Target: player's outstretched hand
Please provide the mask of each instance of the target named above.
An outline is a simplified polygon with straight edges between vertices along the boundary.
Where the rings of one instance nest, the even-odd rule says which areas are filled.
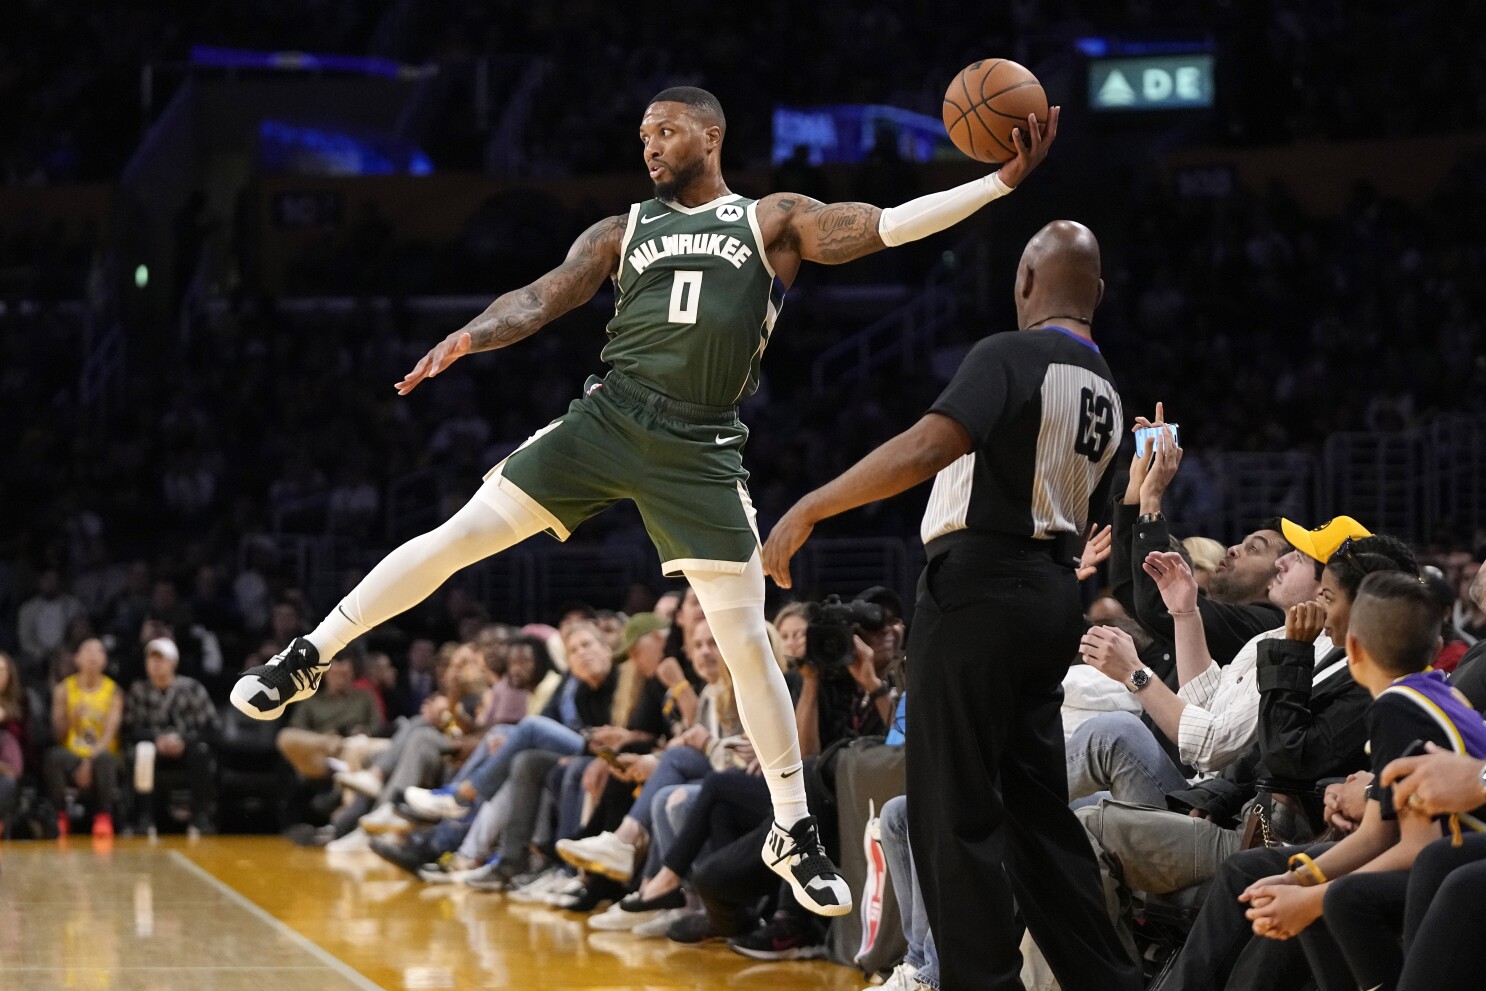
[[[449,367],[452,363],[470,352],[472,345],[471,335],[467,332],[461,332],[451,335],[430,350],[404,378],[393,387],[402,395],[407,395],[423,380],[437,375]]]
[[[1028,114],[1026,129],[1016,128],[1012,131],[1013,144],[1017,151],[1017,155],[1001,166],[999,173],[1002,182],[1015,189],[1045,158],[1056,136],[1061,107],[1052,106],[1045,128],[1040,125],[1035,114]]]
[[[762,559],[765,572],[781,588],[789,589],[792,585],[790,570],[791,559],[812,533],[814,524],[808,521],[796,505],[772,529],[763,549]]]

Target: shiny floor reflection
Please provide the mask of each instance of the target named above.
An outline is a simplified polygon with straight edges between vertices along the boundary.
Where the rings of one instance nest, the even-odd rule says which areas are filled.
[[[336,854],[298,848],[279,838],[229,837],[198,840],[120,840],[96,849],[88,838],[59,843],[0,843],[0,988],[10,991],[316,991],[520,988],[579,988],[594,991],[707,991],[726,989],[844,991],[864,986],[858,974],[826,963],[761,963],[745,960],[719,945],[697,948],[586,929],[582,918],[456,887],[423,886],[370,854]]]

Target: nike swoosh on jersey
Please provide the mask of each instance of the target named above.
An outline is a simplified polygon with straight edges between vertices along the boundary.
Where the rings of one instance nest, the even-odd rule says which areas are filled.
[[[715,439],[715,444],[720,445],[724,445],[740,438],[737,436],[727,437],[719,434]]]
[[[667,214],[663,214],[652,217],[640,217],[640,224],[647,224],[664,218],[669,215],[668,212]]]

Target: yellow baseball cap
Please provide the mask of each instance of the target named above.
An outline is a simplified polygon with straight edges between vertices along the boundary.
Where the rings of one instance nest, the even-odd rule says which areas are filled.
[[[1338,516],[1317,527],[1308,530],[1286,518],[1281,520],[1283,535],[1293,547],[1313,559],[1325,564],[1347,539],[1369,537],[1372,533],[1350,516]]]

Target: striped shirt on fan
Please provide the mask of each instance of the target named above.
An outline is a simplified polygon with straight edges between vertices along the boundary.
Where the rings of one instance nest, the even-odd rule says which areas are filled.
[[[1038,330],[997,334],[972,347],[950,384],[929,411],[955,419],[971,436],[975,449],[938,473],[920,531],[931,556],[934,542],[962,530],[1044,539],[1085,533],[1090,520],[1102,518],[1109,503],[1110,467],[1123,429],[1123,407],[1106,363],[1094,343],[1058,326]]]
[[[1209,658],[1206,668],[1181,687],[1177,694],[1187,704],[1180,716],[1177,744],[1181,762],[1202,773],[1216,772],[1241,757],[1250,747],[1257,735],[1262,698],[1257,676],[1261,644],[1265,641],[1284,641],[1287,631],[1281,627],[1260,634],[1246,643],[1227,665],[1221,665]],[[1315,667],[1312,682],[1313,689],[1348,671],[1344,653],[1335,648],[1324,633],[1307,649],[1313,651]]]

